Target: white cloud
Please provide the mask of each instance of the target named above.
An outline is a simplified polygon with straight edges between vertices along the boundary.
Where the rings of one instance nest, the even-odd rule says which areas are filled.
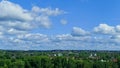
[[[67,20],[63,19],[61,19],[61,22],[60,20],[61,24],[66,25],[68,23]]]
[[[36,6],[35,5],[32,9],[32,11],[39,14],[51,16],[56,16],[64,13],[66,13],[58,8],[53,9],[49,8],[40,8]]]
[[[24,22],[16,21],[0,21],[0,25],[4,27],[5,28],[13,28],[19,30],[25,30],[23,31],[29,30],[33,28],[34,28],[34,27],[33,23]]]
[[[98,34],[102,34],[111,35],[119,35],[120,33],[120,25],[112,26],[110,26],[106,24],[100,24],[100,25],[94,28],[94,32]]]
[[[115,28],[112,26],[110,26],[106,24],[100,24],[100,25],[94,28],[94,32],[98,33],[107,34],[114,34],[115,32]]]
[[[5,1],[1,1],[0,4],[0,20],[13,20],[26,21],[31,21],[33,19],[31,15],[27,10],[23,9],[20,5],[12,3],[13,2]]]
[[[7,33],[8,34],[12,34],[16,35],[21,34],[26,34],[28,32],[24,31],[20,31],[12,28],[8,30]]]
[[[0,28],[1,28],[0,30],[3,34],[11,32],[10,28],[11,29],[15,29],[11,31],[13,31],[18,33],[20,32],[20,34],[23,30],[23,32],[26,31],[26,32],[32,30],[36,29],[37,28],[42,28],[40,27],[44,28],[42,27],[46,28],[50,28],[52,23],[50,17],[52,16],[56,16],[62,14],[63,14],[65,13],[61,10],[57,8],[54,9],[50,8],[40,8],[36,6],[34,6],[33,5],[32,10],[28,10],[23,8],[23,7],[18,4],[13,3],[9,1],[6,1],[2,0],[0,3]]]
[[[35,18],[35,21],[38,23],[36,24],[42,27],[43,26],[47,28],[50,28],[51,24],[51,22],[48,16],[44,16],[42,15],[40,16]]]
[[[89,32],[82,29],[78,27],[73,27],[72,31],[72,35],[75,36],[82,36],[89,35]]]
[[[70,34],[64,34],[60,35],[56,35],[56,40],[63,41],[86,41],[91,39],[91,37],[89,36],[73,36]]]
[[[48,36],[43,34],[38,33],[34,34],[33,34],[27,33],[29,34],[18,35],[18,38],[24,40],[28,40],[34,42],[38,41],[41,42],[45,41],[45,42],[49,41]]]
[[[39,49],[37,50],[44,49],[114,49],[120,49],[120,29],[120,25],[114,26],[110,26],[106,24],[101,24],[93,29],[96,34],[91,33],[91,31],[84,31],[86,30],[79,28],[81,27],[73,27],[72,32],[73,33],[63,34],[59,35],[49,36],[39,33],[32,33],[32,30],[43,27],[48,28],[50,28],[52,23],[51,18],[51,16],[55,16],[60,15],[65,13],[64,11],[57,8],[54,9],[50,8],[42,8],[35,6],[33,6],[32,10],[28,10],[17,4],[7,1],[1,1],[0,4],[0,44],[2,44],[0,47],[2,49]],[[61,21],[62,24],[67,24],[67,21],[63,19]],[[103,35],[104,34],[106,35]]]
[[[117,25],[116,27],[116,31],[119,32],[120,32],[120,25]]]
[[[28,10],[23,8],[23,7],[18,4],[13,3],[9,1],[1,1],[0,4],[0,25],[5,27],[6,28],[13,28],[19,30],[26,30],[24,31],[36,28],[44,27],[46,28],[50,28],[51,24],[51,20],[50,17],[52,16],[56,16],[61,14],[65,14],[63,13],[65,12],[57,8],[53,9],[49,8],[40,8],[36,6],[34,6],[33,5],[32,10]]]

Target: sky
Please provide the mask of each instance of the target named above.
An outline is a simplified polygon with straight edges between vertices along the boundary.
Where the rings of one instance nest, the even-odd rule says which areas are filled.
[[[120,0],[68,0],[19,0],[0,0],[0,49],[11,50],[55,50],[59,49],[64,50],[120,50],[120,4]]]

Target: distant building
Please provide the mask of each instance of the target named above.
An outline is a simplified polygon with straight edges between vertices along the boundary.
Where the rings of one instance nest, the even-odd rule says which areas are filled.
[[[96,52],[94,55],[95,56],[97,56]]]
[[[101,59],[100,61],[102,62],[106,62],[106,60]]]
[[[58,56],[63,56],[63,54],[59,53],[58,52]]]
[[[54,56],[57,56],[55,53]]]

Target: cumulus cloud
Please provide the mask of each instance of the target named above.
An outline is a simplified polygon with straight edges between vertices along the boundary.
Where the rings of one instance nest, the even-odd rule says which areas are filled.
[[[36,49],[41,50],[45,50],[50,49],[48,50],[55,49],[66,49],[64,50],[71,49],[77,50],[82,49],[89,49],[93,50],[93,49],[97,50],[95,49],[100,50],[111,50],[120,49],[118,45],[120,44],[119,39],[120,41],[120,36],[114,35],[104,37],[106,36],[100,36],[98,35],[92,36],[88,34],[84,35],[75,36],[71,34],[65,34],[50,36],[44,35],[46,34],[35,33],[31,33],[23,34],[23,33],[16,36],[13,37],[9,36],[11,37],[2,36],[2,33],[0,36],[0,43],[3,43],[4,44],[3,48],[4,46],[11,47],[13,49],[32,49],[32,50]],[[14,29],[13,29],[8,30],[12,32],[13,33],[17,33],[12,31],[14,31]],[[88,30],[87,33],[89,33]],[[113,49],[110,48],[113,47]],[[10,48],[5,48],[8,49]],[[1,47],[2,49],[2,46]]]
[[[39,42],[37,41],[42,42],[48,42],[49,40],[48,36],[43,34],[38,33],[34,34],[28,33],[29,34],[18,35],[17,38],[23,40],[28,41],[32,42],[30,41],[35,42]]]
[[[15,21],[13,20],[26,21],[31,21],[33,19],[31,15],[27,10],[23,9],[20,5],[12,3],[13,2],[5,1],[1,1],[0,4],[0,20],[11,20]],[[9,8],[9,9],[8,10],[8,8]]]
[[[8,34],[18,35],[19,34],[24,34],[28,32],[24,31],[20,31],[12,28],[8,30],[7,33]]]
[[[65,13],[65,12],[59,9],[60,8],[55,8],[54,10],[49,7],[50,8],[42,8],[35,6],[32,8],[32,11],[39,14],[40,13],[42,13],[42,15],[47,15],[52,16],[50,15],[55,16]]]
[[[63,19],[61,19],[61,22],[60,20],[61,24],[66,25],[68,23],[67,20]]]
[[[120,25],[117,25],[116,27],[116,31],[119,32],[120,32]]]
[[[0,29],[1,27],[0,32],[6,34],[4,33],[12,34],[25,33],[31,30],[38,28],[50,28],[52,23],[51,22],[51,21],[50,17],[53,16],[57,16],[65,13],[63,12],[65,11],[63,11],[58,8],[53,9],[51,8],[42,8],[35,6],[33,6],[31,10],[24,9],[23,7],[19,5],[20,4],[13,3],[9,1],[2,0],[0,3]]]
[[[94,32],[100,34],[113,35],[119,35],[120,33],[120,25],[112,26],[105,24],[100,24],[100,25],[94,28]]]
[[[34,24],[25,22],[15,21],[0,21],[0,25],[7,29],[8,28],[13,28],[17,30],[25,30],[23,31],[29,30],[33,28],[34,28]]]
[[[72,34],[74,36],[82,36],[89,35],[89,32],[82,29],[78,27],[73,27],[71,35]]]
[[[36,17],[35,20],[38,24],[36,24],[42,27],[50,28],[51,24],[51,22],[48,16],[44,16],[43,15]]]
[[[100,24],[100,25],[94,28],[94,32],[98,33],[107,34],[114,34],[115,32],[115,28],[112,26],[110,26],[106,24]]]
[[[90,42],[91,37],[89,36],[73,36],[70,34],[63,34],[61,35],[56,35],[56,39],[54,40],[65,41],[86,41],[87,43],[88,39]]]
[[[24,9],[23,7],[18,4],[13,3],[9,1],[1,1],[0,4],[0,11],[1,9],[0,14],[0,23],[1,25],[16,29],[16,28],[22,30],[20,29],[25,30],[27,30],[32,28],[33,30],[33,28],[42,27],[49,28],[51,25],[50,17],[52,16],[56,16],[62,14],[64,14],[64,11],[63,11],[58,8],[53,9],[49,8],[40,8],[36,6],[33,6],[31,10]]]
[[[120,25],[112,26],[105,24],[101,24],[93,29],[94,32],[92,34],[92,31],[87,31],[79,27],[73,27],[71,31],[71,33],[65,34],[56,35],[52,36],[51,35],[49,36],[44,34],[33,32],[31,31],[34,30],[37,28],[50,28],[52,24],[51,16],[52,17],[57,16],[65,13],[64,11],[59,9],[60,8],[51,9],[53,8],[42,8],[37,6],[33,6],[31,10],[24,9],[23,7],[18,4],[13,3],[9,1],[1,1],[0,4],[0,44],[2,44],[0,47],[2,49],[15,49],[13,50],[21,49],[21,50],[25,49],[29,49],[33,50],[36,49],[40,50],[49,49],[86,49],[120,49],[120,29]],[[63,25],[67,24],[67,20],[63,19],[60,21]]]

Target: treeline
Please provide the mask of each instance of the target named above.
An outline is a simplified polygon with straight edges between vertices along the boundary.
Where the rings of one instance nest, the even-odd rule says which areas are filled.
[[[28,56],[30,57],[25,56],[23,59],[23,57],[20,59],[13,58],[11,59],[0,59],[0,68],[120,68],[120,61],[114,62],[109,62],[111,61],[107,62],[103,62],[95,60],[85,59],[87,60],[80,60],[72,58],[60,57],[55,57],[41,56],[30,56],[32,57]]]
[[[118,52],[91,52],[87,51],[79,52],[70,52],[72,51],[66,52],[68,51],[62,52],[31,52],[27,51],[29,52],[21,51],[0,51],[0,68],[120,68],[120,53]]]

